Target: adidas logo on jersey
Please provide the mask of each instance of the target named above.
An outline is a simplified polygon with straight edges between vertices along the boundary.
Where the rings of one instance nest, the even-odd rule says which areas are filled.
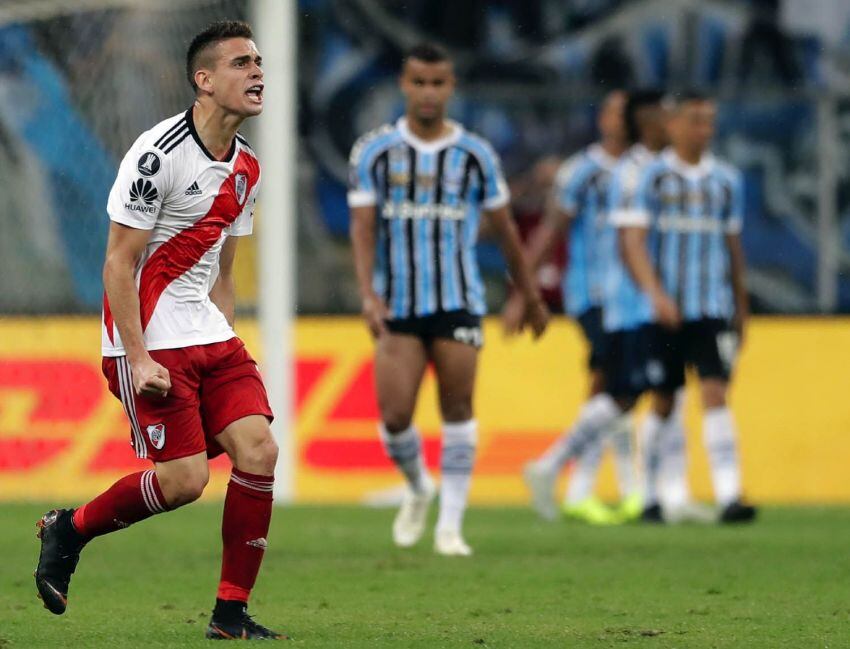
[[[203,193],[199,187],[197,181],[196,181],[191,184],[191,186],[185,190],[185,195],[190,196],[197,196]]]
[[[143,212],[152,214],[157,211],[158,207],[154,204],[158,197],[158,193],[156,187],[149,181],[140,178],[131,184],[129,193],[130,197],[130,203],[125,203],[125,208],[131,211]]]

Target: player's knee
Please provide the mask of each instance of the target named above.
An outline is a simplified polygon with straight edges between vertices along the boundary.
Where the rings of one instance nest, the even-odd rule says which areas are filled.
[[[675,403],[675,398],[673,394],[663,393],[655,393],[653,400],[653,410],[661,419],[667,419],[672,414]]]
[[[702,386],[702,398],[704,407],[708,409],[726,407],[726,400],[727,386],[724,381],[716,380],[705,380]]]
[[[387,431],[391,434],[398,434],[408,429],[411,425],[412,421],[412,417],[411,413],[389,409],[382,412],[382,422]]]
[[[237,451],[236,464],[242,470],[263,475],[271,475],[274,471],[279,453],[279,448],[269,429],[264,434],[256,436],[249,440]]]
[[[442,416],[443,420],[447,422],[458,422],[471,420],[473,416],[472,399],[454,399],[446,403],[441,406]]]
[[[185,505],[195,501],[202,495],[209,479],[209,472],[187,472],[177,476],[175,476],[162,485],[163,493],[168,504],[171,509]]]

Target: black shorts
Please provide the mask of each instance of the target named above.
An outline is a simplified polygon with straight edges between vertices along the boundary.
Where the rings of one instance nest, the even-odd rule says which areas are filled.
[[[647,371],[649,364],[650,337],[651,333],[648,328],[631,329],[604,333],[606,352],[602,369],[605,375],[606,392],[616,398],[636,398],[650,387]]]
[[[727,321],[722,319],[703,319],[686,322],[677,330],[673,331],[654,324],[645,326],[649,339],[649,362],[647,368],[648,380],[652,388],[671,392],[685,385],[685,370],[689,367],[694,368],[701,379],[714,378],[728,381],[731,375],[738,347],[738,336]]]
[[[398,334],[412,335],[421,338],[426,345],[436,338],[448,339],[471,345],[477,348],[481,348],[483,344],[483,336],[481,324],[481,317],[470,313],[465,310],[454,310],[425,316],[391,320],[386,321],[387,328],[393,333]]]
[[[588,360],[588,365],[591,370],[604,370],[608,338],[602,327],[602,309],[598,307],[592,307],[577,317],[578,322],[590,347],[590,352]]]

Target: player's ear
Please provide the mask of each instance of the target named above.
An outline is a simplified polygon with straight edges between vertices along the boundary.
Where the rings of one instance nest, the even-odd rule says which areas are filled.
[[[211,93],[213,88],[212,76],[209,70],[202,68],[196,70],[193,78],[198,89],[207,93]]]

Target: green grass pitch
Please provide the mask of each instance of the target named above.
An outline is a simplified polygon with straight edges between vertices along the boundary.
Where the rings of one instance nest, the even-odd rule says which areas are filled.
[[[251,608],[259,622],[291,634],[294,647],[737,647],[850,647],[850,508],[766,509],[757,525],[742,528],[692,527],[663,528],[640,526],[596,528],[564,523],[546,524],[524,509],[474,509],[468,514],[466,536],[477,552],[472,559],[433,556],[430,535],[413,551],[401,551],[391,546],[389,530],[393,511],[351,507],[295,507],[276,510],[268,550]],[[0,506],[0,648],[208,647],[203,635],[218,578],[220,504],[196,504],[93,542],[84,552],[71,588],[69,609],[63,617],[51,616],[36,598],[32,575],[37,555],[34,523],[46,507],[29,505]]]

